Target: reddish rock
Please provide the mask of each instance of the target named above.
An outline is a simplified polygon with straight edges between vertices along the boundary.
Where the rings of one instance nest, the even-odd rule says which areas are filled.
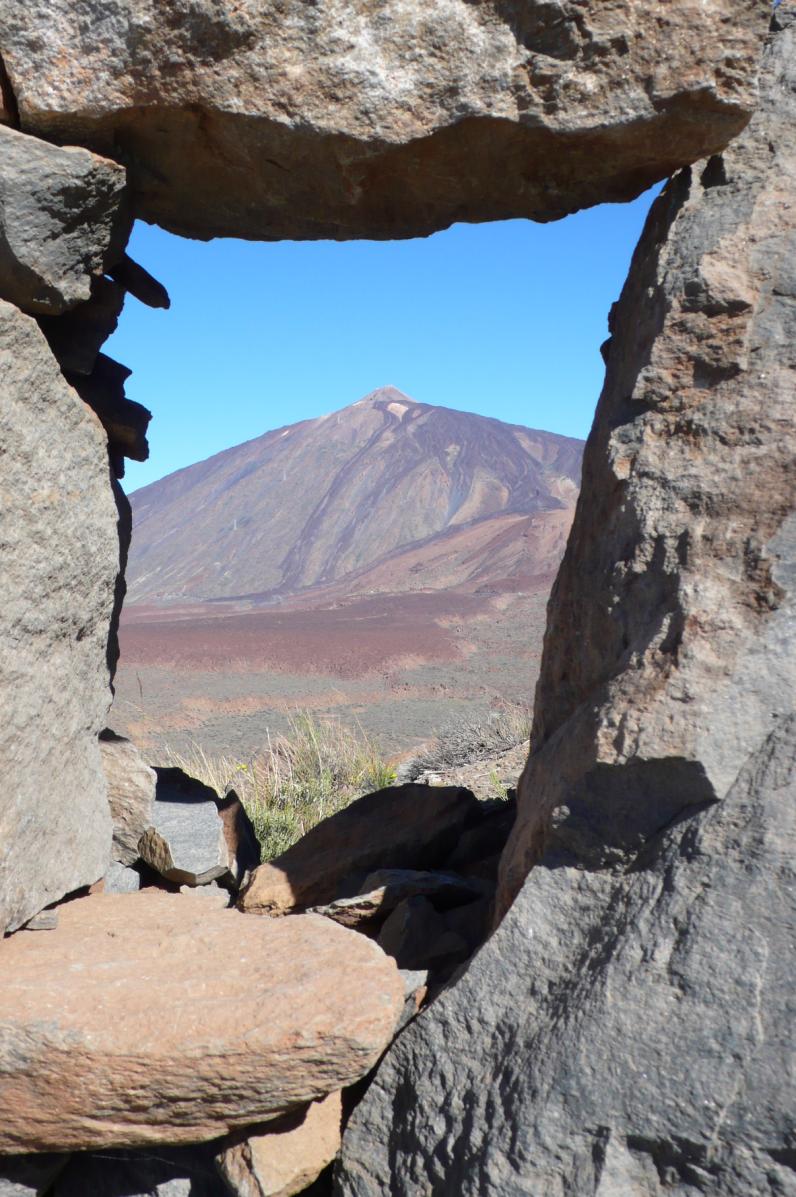
[[[285,1129],[276,1128],[265,1134],[254,1136],[228,1149],[217,1158],[217,1165],[224,1180],[235,1197],[291,1197],[304,1191],[336,1156],[341,1140],[342,1095],[338,1092],[310,1106],[300,1123],[290,1122]]]
[[[251,918],[179,896],[148,891],[133,895],[99,895],[70,902],[59,909],[59,927],[45,935],[17,935],[0,942],[0,1075],[0,1153],[201,1141],[266,1120],[353,1083],[371,1067],[389,1041],[404,1003],[403,985],[394,964],[369,939],[311,915],[276,921]]]

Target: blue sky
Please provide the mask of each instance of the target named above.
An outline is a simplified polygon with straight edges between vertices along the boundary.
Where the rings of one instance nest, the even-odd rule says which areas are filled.
[[[628,205],[602,205],[546,226],[523,221],[455,226],[430,238],[389,242],[308,242],[250,243],[236,240],[190,241],[138,223],[128,252],[167,286],[173,303],[169,311],[147,309],[130,297],[106,352],[134,370],[126,392],[154,412],[149,434],[151,456],[147,464],[128,463],[125,485],[128,491],[270,429],[347,406],[380,385],[393,384],[418,401],[452,407],[573,436],[587,435],[604,373],[598,347],[607,335],[607,310],[619,294],[653,191]]]

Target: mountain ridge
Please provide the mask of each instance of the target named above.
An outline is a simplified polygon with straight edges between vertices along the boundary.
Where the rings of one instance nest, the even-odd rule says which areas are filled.
[[[177,471],[130,494],[135,530],[128,569],[128,601],[206,600],[244,596],[273,599],[318,588],[338,588],[389,559],[433,543],[438,535],[459,529],[465,546],[468,531],[495,517],[524,516],[572,509],[577,492],[582,445],[580,441],[475,414],[417,402],[393,386],[380,387],[339,411],[275,429]]]

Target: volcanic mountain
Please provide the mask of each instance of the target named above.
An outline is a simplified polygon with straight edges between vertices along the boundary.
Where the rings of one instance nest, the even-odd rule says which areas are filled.
[[[246,597],[262,601],[319,592],[355,594],[449,587],[488,588],[551,575],[561,554],[579,483],[582,445],[580,441],[438,406],[416,403],[394,387],[383,387],[341,411],[278,429],[174,473],[131,494],[135,530],[128,569],[128,602],[197,601]]]

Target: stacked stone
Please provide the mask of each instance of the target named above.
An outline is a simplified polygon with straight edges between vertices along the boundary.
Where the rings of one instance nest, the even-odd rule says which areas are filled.
[[[793,6],[777,7],[760,106],[748,131],[723,155],[754,109],[756,64],[770,9],[758,0],[594,4],[452,0],[367,6],[120,0],[4,0],[0,19],[0,545],[2,549],[0,887],[0,993],[2,1136],[7,1194],[130,1192],[128,1147],[163,1143],[144,1183],[160,1197],[186,1191],[184,1145],[237,1135],[191,1154],[192,1191],[218,1192],[215,1156],[231,1192],[288,1195],[307,1183],[307,1126],[325,1164],[339,1134],[339,1092],[374,1066],[422,982],[400,975],[368,931],[401,960],[430,962],[451,985],[398,1037],[349,1123],[336,1185],[338,1193],[577,1193],[784,1194],[793,1190],[792,1077],[787,1072],[787,1010],[794,962],[791,846],[793,802],[793,343]],[[64,903],[46,935],[18,930],[54,903],[123,869],[154,868],[173,889],[243,881],[245,837],[235,804],[174,793],[160,805],[141,763],[108,787],[101,762],[128,752],[105,737],[130,525],[120,479],[124,457],[145,457],[148,413],[123,395],[127,369],[100,353],[127,293],[164,307],[165,291],[124,253],[134,215],[198,236],[407,236],[459,219],[555,218],[586,204],[627,198],[682,167],[654,207],[611,327],[606,385],[586,457],[579,514],[552,603],[530,760],[501,874],[501,924],[460,977],[464,928],[455,911],[484,898],[472,878],[429,876],[427,860],[366,859],[357,893],[295,884],[268,865],[244,886],[242,913],[172,893],[95,894]],[[182,839],[172,806],[202,811],[202,859]],[[304,909],[310,898],[324,912],[255,919],[252,910]]]

